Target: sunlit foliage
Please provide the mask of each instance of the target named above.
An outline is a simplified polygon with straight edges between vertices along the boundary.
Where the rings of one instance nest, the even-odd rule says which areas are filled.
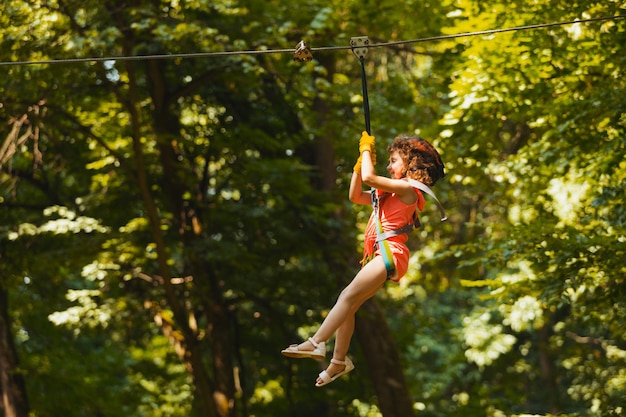
[[[364,349],[354,342],[355,372],[324,390],[312,390],[319,363],[286,361],[278,353],[283,346],[314,331],[357,266],[368,207],[350,207],[345,197],[364,116],[358,61],[348,50],[318,52],[310,63],[295,63],[288,54],[242,55],[126,61],[121,56],[293,48],[302,39],[312,46],[347,45],[352,36],[366,35],[379,42],[626,14],[624,1],[390,1],[261,2],[255,1],[7,1],[0,6],[0,58],[2,62],[102,57],[107,61],[0,66],[0,292],[8,295],[11,328],[33,416],[205,416],[223,412],[231,416],[383,416],[366,361]],[[411,235],[411,270],[399,285],[388,285],[378,296],[402,361],[415,416],[619,416],[626,402],[626,264],[626,94],[626,18],[370,49],[366,63],[373,129],[381,156],[393,135],[409,132],[429,138],[441,151],[448,174],[435,190],[449,212],[450,221],[441,224],[431,204],[421,215],[423,227]]]

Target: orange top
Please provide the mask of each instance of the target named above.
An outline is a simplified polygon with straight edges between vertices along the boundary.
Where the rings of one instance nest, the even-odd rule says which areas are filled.
[[[379,214],[384,233],[393,230],[398,229],[414,222],[413,215],[418,208],[421,212],[425,204],[425,200],[421,192],[416,188],[414,188],[418,198],[414,204],[406,204],[401,201],[395,193],[384,193],[377,190],[379,198]],[[408,264],[409,251],[405,244],[408,239],[408,234],[400,234],[387,239],[394,257],[394,261],[397,272],[397,276],[395,280],[399,280],[406,272]],[[376,226],[376,221],[373,210],[365,230],[364,241],[364,259],[370,259],[374,254],[374,247],[377,235]],[[378,249],[375,254],[379,255]]]

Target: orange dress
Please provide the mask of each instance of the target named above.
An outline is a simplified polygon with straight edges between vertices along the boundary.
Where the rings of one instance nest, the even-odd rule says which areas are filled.
[[[407,205],[400,200],[395,193],[383,193],[377,190],[379,198],[379,214],[384,233],[393,230],[398,229],[414,222],[413,216],[418,208],[420,212],[424,209],[425,200],[421,192],[416,187],[414,189],[417,195],[417,199],[415,203]],[[409,257],[410,253],[405,243],[408,239],[408,234],[400,234],[387,239],[391,250],[396,270],[396,275],[391,279],[397,283],[406,273],[408,269]],[[376,230],[376,221],[373,210],[365,230],[364,241],[364,257],[362,263],[363,265],[376,256],[381,256],[380,246],[376,244],[377,231]]]

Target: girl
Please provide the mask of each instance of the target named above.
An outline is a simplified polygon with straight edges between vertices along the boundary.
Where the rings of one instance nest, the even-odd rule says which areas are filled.
[[[319,374],[315,385],[319,387],[329,383],[353,370],[354,366],[347,354],[355,323],[355,314],[359,307],[382,287],[387,279],[397,282],[407,272],[409,253],[405,243],[414,223],[418,225],[416,210],[422,210],[425,202],[421,192],[405,179],[409,178],[431,186],[444,175],[444,168],[440,156],[431,144],[421,138],[409,136],[397,136],[388,148],[390,178],[379,176],[375,174],[375,138],[364,131],[359,142],[360,155],[354,167],[349,194],[350,201],[357,204],[373,204],[374,209],[365,230],[364,255],[361,269],[351,282],[343,291],[316,333],[306,341],[298,345],[292,345],[280,352],[286,356],[296,358],[311,358],[323,361],[326,355],[326,342],[336,331],[336,336],[333,357],[327,369]],[[363,183],[376,190],[365,191],[361,188]],[[382,240],[377,236],[383,231],[388,236]],[[382,227],[382,231],[377,232],[378,223]]]

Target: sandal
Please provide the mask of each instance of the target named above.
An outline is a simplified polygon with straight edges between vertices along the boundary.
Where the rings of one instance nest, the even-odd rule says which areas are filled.
[[[295,358],[311,358],[317,360],[324,360],[326,355],[326,347],[324,342],[317,343],[311,338],[307,339],[313,346],[315,350],[307,351],[298,349],[298,345],[294,344],[281,351],[282,354],[288,357]]]
[[[331,363],[338,365],[343,365],[345,366],[344,370],[339,372],[335,374],[331,377],[326,370],[322,371],[319,375],[319,377],[324,382],[315,384],[316,387],[321,387],[330,383],[334,381],[338,378],[352,371],[355,367],[352,361],[346,356],[344,361],[333,359],[331,359]]]

